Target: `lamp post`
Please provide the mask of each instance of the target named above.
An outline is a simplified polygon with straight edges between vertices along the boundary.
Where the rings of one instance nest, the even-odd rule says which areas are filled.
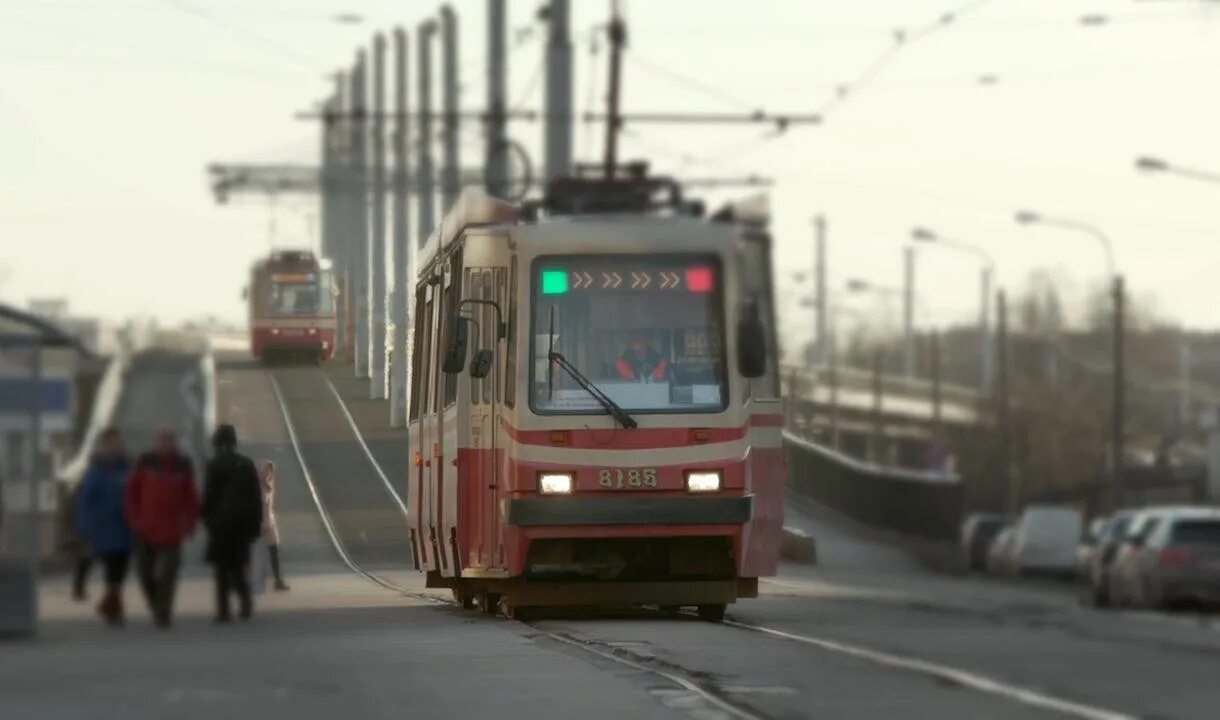
[[[1116,510],[1121,507],[1123,491],[1124,419],[1125,358],[1124,343],[1124,278],[1118,272],[1110,239],[1102,230],[1090,224],[1068,219],[1046,216],[1030,211],[1020,211],[1015,216],[1016,223],[1024,226],[1042,225],[1085,234],[1095,239],[1102,247],[1112,287],[1113,315],[1112,339],[1113,345],[1111,444],[1110,470],[1111,474],[1111,509]]]
[[[1176,175],[1194,180],[1216,184],[1220,184],[1220,173],[1179,166],[1160,158],[1145,156],[1141,156],[1135,160],[1135,167],[1142,172],[1149,173],[1163,173]]]
[[[979,317],[981,362],[980,377],[980,391],[985,394],[991,386],[993,373],[993,344],[990,337],[990,301],[992,292],[991,288],[995,271],[994,258],[985,250],[978,245],[942,236],[925,227],[914,227],[911,234],[913,240],[942,247],[969,255],[979,260],[981,264]]]

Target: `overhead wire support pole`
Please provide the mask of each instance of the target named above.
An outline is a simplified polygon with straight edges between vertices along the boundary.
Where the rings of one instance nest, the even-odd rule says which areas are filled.
[[[350,126],[352,148],[352,162],[350,176],[352,180],[352,219],[350,257],[351,296],[354,301],[353,368],[356,378],[369,377],[369,354],[368,286],[369,274],[368,251],[368,217],[366,107],[366,57],[364,51],[358,51],[356,65],[351,77],[352,95],[352,122]]]
[[[407,97],[408,45],[406,33],[400,26],[393,31],[394,67],[394,103],[397,118],[392,142],[393,176],[392,189],[393,291],[392,321],[394,330],[392,344],[393,349],[390,380],[390,410],[392,427],[404,427],[407,423],[407,398],[409,374],[408,357],[408,324],[411,318],[410,305],[412,294],[410,288],[410,272],[411,252],[408,227],[407,176],[408,172],[407,143],[409,128],[409,116],[407,112]]]
[[[459,135],[458,32],[456,16],[450,4],[445,4],[440,11],[442,98],[443,122],[442,142],[443,150],[441,180],[441,214],[446,213],[456,201],[460,190],[459,167]]]
[[[435,202],[434,193],[434,170],[432,153],[433,143],[432,129],[431,92],[432,68],[431,64],[432,38],[436,31],[436,23],[432,20],[425,20],[417,27],[417,71],[419,99],[417,168],[418,214],[417,222],[418,232],[416,240],[417,248],[422,248],[433,230]]]
[[[506,130],[505,99],[507,92],[507,59],[505,38],[506,32],[505,0],[488,0],[488,65],[486,137],[485,188],[493,197],[504,197],[508,191],[508,146]]]
[[[325,253],[332,261],[339,294],[337,312],[335,354],[341,357],[347,351],[348,343],[347,306],[348,290],[347,286],[348,248],[350,240],[346,225],[347,213],[347,202],[341,190],[343,183],[341,179],[346,167],[347,143],[343,133],[345,126],[339,119],[343,113],[344,92],[347,80],[343,71],[335,74],[335,92],[323,124],[324,150],[324,166],[318,176],[326,210],[324,214],[324,228],[329,237]]]
[[[572,173],[572,122],[573,118],[572,53],[570,34],[569,0],[550,0],[545,11],[548,26],[548,41],[546,47],[546,80],[544,138],[545,158],[544,183]]]
[[[614,180],[617,163],[617,154],[618,136],[620,127],[621,79],[622,54],[626,39],[626,27],[620,15],[617,0],[613,5],[612,17],[608,26],[608,34],[610,49],[610,59],[608,93],[608,110],[606,124],[605,164],[604,171],[606,180]]]
[[[384,35],[378,33],[373,41],[373,94],[374,116],[372,120],[372,184],[370,236],[370,275],[369,290],[371,311],[369,317],[370,399],[386,399],[386,373],[386,190],[385,137],[385,65],[386,45]]]

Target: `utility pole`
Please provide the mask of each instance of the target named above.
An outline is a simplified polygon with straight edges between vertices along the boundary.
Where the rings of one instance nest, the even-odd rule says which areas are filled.
[[[872,411],[873,419],[873,425],[870,461],[876,464],[881,464],[881,459],[883,439],[883,429],[882,412],[883,378],[882,374],[883,358],[882,351],[879,346],[873,349],[872,375],[873,405]]]
[[[456,201],[460,191],[459,166],[459,107],[458,66],[458,35],[456,17],[451,5],[445,3],[440,12],[443,124],[443,160],[441,176],[441,214],[447,213]]]
[[[830,437],[830,444],[835,450],[839,450],[838,415],[838,375],[837,368],[838,364],[837,355],[837,330],[832,330],[827,339],[828,341],[826,349],[828,366]],[[813,394],[816,398],[816,386]]]
[[[989,390],[993,381],[994,370],[993,347],[989,332],[990,320],[990,301],[992,290],[994,267],[989,262],[981,269],[980,322],[981,351],[980,392],[985,393]]]
[[[929,333],[929,360],[931,380],[933,431],[933,438],[936,443],[942,442],[942,384],[941,375],[940,336],[938,330],[934,329]]]
[[[916,355],[914,325],[915,284],[915,252],[913,247],[907,246],[904,250],[903,320],[904,326],[904,373],[907,378],[914,378],[916,373]]]
[[[351,77],[352,109],[351,141],[352,145],[351,163],[352,193],[352,215],[353,221],[351,230],[349,286],[354,305],[353,312],[354,338],[353,368],[355,376],[359,378],[369,377],[369,327],[368,284],[369,276],[368,239],[368,211],[366,129],[366,55],[362,49],[357,54],[356,64]]]
[[[394,60],[395,64],[394,95],[396,122],[392,145],[393,168],[392,223],[393,269],[393,299],[392,318],[394,329],[392,344],[393,349],[390,382],[391,427],[405,427],[407,422],[406,411],[409,373],[408,360],[408,324],[412,316],[409,308],[411,299],[410,278],[411,255],[408,226],[407,177],[407,141],[409,129],[407,94],[408,46],[406,32],[400,26],[393,31]]]
[[[1192,419],[1190,413],[1190,393],[1192,369],[1192,359],[1190,346],[1184,333],[1179,339],[1179,361],[1180,383],[1178,415],[1180,428],[1179,433],[1184,434],[1192,424]]]
[[[996,475],[996,498],[1006,512],[1015,511],[1010,494],[1011,480],[1010,476],[1011,464],[1011,423],[1010,412],[1007,307],[1005,291],[1001,289],[997,293],[997,347],[996,420],[999,437],[999,470]]]
[[[380,33],[374,37],[373,54],[373,93],[374,115],[372,119],[372,177],[371,228],[370,299],[372,311],[369,318],[370,356],[370,399],[386,399],[386,204],[385,124],[385,37]]]
[[[546,83],[544,137],[544,147],[546,151],[544,183],[570,174],[572,163],[572,121],[573,113],[572,90],[572,63],[571,54],[569,4],[568,0],[550,0],[546,12],[549,27],[546,51]]]
[[[827,320],[829,297],[828,299],[826,241],[826,224],[824,216],[818,215],[814,219],[815,229],[815,294],[816,330],[815,359],[820,364],[827,363],[828,345],[828,335]]]
[[[488,36],[487,95],[488,115],[486,138],[485,186],[488,193],[499,198],[506,196],[508,191],[508,166],[505,103],[507,80],[507,72],[505,0],[488,0]]]
[[[1113,395],[1112,449],[1112,484],[1111,511],[1117,511],[1123,507],[1124,483],[1125,363],[1125,302],[1124,279],[1121,274],[1115,273],[1113,279],[1114,324],[1113,335],[1114,376],[1112,386]]]
[[[605,167],[604,172],[606,180],[614,180],[617,163],[617,144],[620,125],[621,65],[623,48],[626,41],[626,28],[619,13],[618,2],[613,0],[612,15],[608,28],[608,36],[610,48],[610,61],[608,91],[608,108],[606,126]]]
[[[329,116],[324,119],[323,130],[326,146],[324,153],[324,161],[329,163],[319,174],[326,211],[324,215],[326,231],[330,238],[326,252],[333,262],[335,283],[339,289],[336,330],[336,353],[345,358],[349,347],[348,305],[349,301],[348,276],[348,266],[350,239],[347,223],[348,203],[343,188],[347,171],[347,144],[343,132],[346,127],[339,119],[345,116],[343,96],[347,81],[345,74],[340,72],[335,75],[336,87]]]
[[[418,119],[419,131],[418,135],[419,143],[417,155],[417,185],[419,194],[417,249],[424,246],[434,227],[434,172],[432,150],[431,60],[432,38],[436,30],[436,23],[430,19],[420,23],[417,30],[417,66],[419,101]]]

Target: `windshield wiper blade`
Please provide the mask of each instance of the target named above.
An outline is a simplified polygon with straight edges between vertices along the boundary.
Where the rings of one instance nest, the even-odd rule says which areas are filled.
[[[564,370],[585,390],[604,407],[607,413],[611,415],[624,429],[632,429],[638,427],[638,423],[625,410],[598,388],[560,353],[555,351],[549,351],[549,362],[558,364]]]

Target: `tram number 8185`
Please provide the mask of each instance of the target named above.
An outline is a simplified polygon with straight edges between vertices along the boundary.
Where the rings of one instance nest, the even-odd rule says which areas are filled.
[[[625,469],[616,468],[599,470],[599,483],[603,488],[616,490],[627,489],[654,489],[658,487],[657,474],[655,468],[641,468]]]

